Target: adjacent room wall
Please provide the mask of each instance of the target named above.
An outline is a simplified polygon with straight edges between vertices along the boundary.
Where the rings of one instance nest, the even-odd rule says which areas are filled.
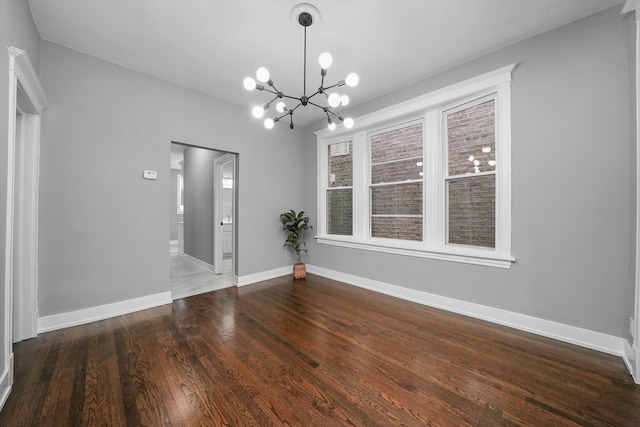
[[[593,16],[503,49],[373,100],[343,113],[354,118],[513,63],[519,64],[513,74],[512,91],[512,249],[517,260],[509,270],[387,254],[319,244],[309,237],[307,263],[343,273],[522,314],[619,337],[628,337],[630,266],[630,193],[629,82],[625,25],[618,6]],[[313,132],[324,127],[324,122],[305,128],[305,211],[316,213],[316,138]],[[366,75],[363,71],[360,84],[366,84]]]
[[[214,188],[214,159],[224,154],[223,153],[199,148],[189,147],[184,150],[184,197],[185,203],[184,226],[184,252],[211,265],[214,264],[213,230],[214,214],[214,200],[213,196]]]
[[[302,205],[303,181],[290,177],[302,177],[302,130],[280,127],[267,132],[259,121],[253,119],[248,108],[242,108],[155,78],[86,55],[44,40],[41,46],[41,79],[51,105],[42,122],[41,184],[40,195],[39,310],[43,317],[169,291],[169,278],[167,240],[171,141],[238,153],[242,182],[238,208],[238,275],[243,276],[285,267],[290,261],[282,243],[278,213]],[[143,180],[142,175],[145,168],[159,172],[157,181]],[[239,79],[238,92],[244,91]]]

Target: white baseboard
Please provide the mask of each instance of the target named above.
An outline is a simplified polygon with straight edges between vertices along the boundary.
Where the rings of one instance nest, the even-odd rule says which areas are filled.
[[[624,362],[632,376],[636,384],[640,384],[640,372],[638,372],[638,363],[640,359],[640,350],[631,345],[626,339],[625,343],[622,357]]]
[[[184,259],[210,272],[215,274],[215,270],[214,265],[208,263],[192,256],[183,252],[178,252],[178,255]]]
[[[328,269],[307,264],[307,271],[310,273],[406,300],[495,323],[573,344],[592,349],[624,358],[625,339],[585,329],[504,310],[410,289],[386,283],[351,275]]]
[[[258,273],[240,276],[237,276],[236,281],[235,279],[236,286],[240,287],[252,284],[259,282],[276,278],[292,274],[292,266],[283,267]]]
[[[171,291],[160,293],[104,305],[75,311],[40,317],[38,320],[38,333],[46,332],[88,323],[138,311],[166,304],[172,303]]]
[[[8,398],[10,393],[12,389],[13,380],[14,364],[14,356],[13,351],[5,362],[4,370],[0,379],[0,411],[1,411]]]

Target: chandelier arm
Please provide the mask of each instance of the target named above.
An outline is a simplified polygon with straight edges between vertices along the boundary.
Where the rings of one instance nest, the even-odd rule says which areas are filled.
[[[277,99],[279,98],[277,94],[275,97],[266,103],[265,103],[263,108],[266,110],[270,105],[272,103]]]
[[[289,112],[286,112],[280,116],[276,116],[278,117],[274,118],[274,122],[280,121],[282,119],[286,116],[289,115]]]
[[[295,111],[296,109],[302,105],[302,103],[299,103],[299,104],[294,107],[294,108],[289,110],[291,113]]]
[[[325,112],[327,112],[327,117],[329,113],[333,115],[334,117],[339,118],[340,118],[340,116],[329,109]]]
[[[323,89],[326,90],[324,91],[331,89],[336,88],[334,87],[338,87],[340,86],[339,83],[336,83],[336,84],[329,86]]]
[[[318,91],[317,91],[313,94],[308,97],[309,100],[316,95],[320,94],[321,93],[319,89]]]
[[[274,95],[278,95],[278,92],[265,88],[261,90],[267,92],[274,94]]]
[[[323,110],[325,110],[325,109],[330,112],[330,111],[329,107],[324,107],[318,104],[311,102],[308,103],[319,108]]]
[[[276,94],[280,92],[279,91],[276,87],[274,83],[271,81],[270,85],[274,90]]]
[[[283,94],[283,98],[293,99],[298,101],[301,99],[299,98]]]

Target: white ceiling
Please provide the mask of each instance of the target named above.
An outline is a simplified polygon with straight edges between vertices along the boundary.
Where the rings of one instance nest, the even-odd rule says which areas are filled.
[[[76,50],[213,96],[249,109],[268,100],[267,93],[247,92],[241,84],[245,76],[253,76],[258,66],[267,66],[278,89],[296,97],[302,96],[303,52],[303,28],[290,19],[291,10],[302,1],[296,0],[28,0],[33,17],[42,38]],[[354,70],[360,75],[360,84],[355,88],[344,87],[339,91],[350,96],[352,105],[364,102],[490,52],[577,20],[623,2],[619,0],[316,0],[311,2],[320,11],[320,21],[307,30],[308,55],[307,92],[316,90],[320,82],[318,55],[324,51],[331,52],[334,60],[326,78],[329,83],[337,82]],[[295,112],[296,124],[305,125],[319,119],[318,109]]]

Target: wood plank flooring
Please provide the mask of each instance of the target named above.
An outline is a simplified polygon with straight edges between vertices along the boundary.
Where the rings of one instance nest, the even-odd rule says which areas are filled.
[[[484,426],[521,425],[640,426],[640,387],[634,384],[620,358],[363,290],[309,274],[306,280],[294,280],[289,276],[241,288],[231,288],[176,300],[170,305],[45,334],[15,345],[15,382],[13,391],[0,415],[0,426],[271,426]]]

